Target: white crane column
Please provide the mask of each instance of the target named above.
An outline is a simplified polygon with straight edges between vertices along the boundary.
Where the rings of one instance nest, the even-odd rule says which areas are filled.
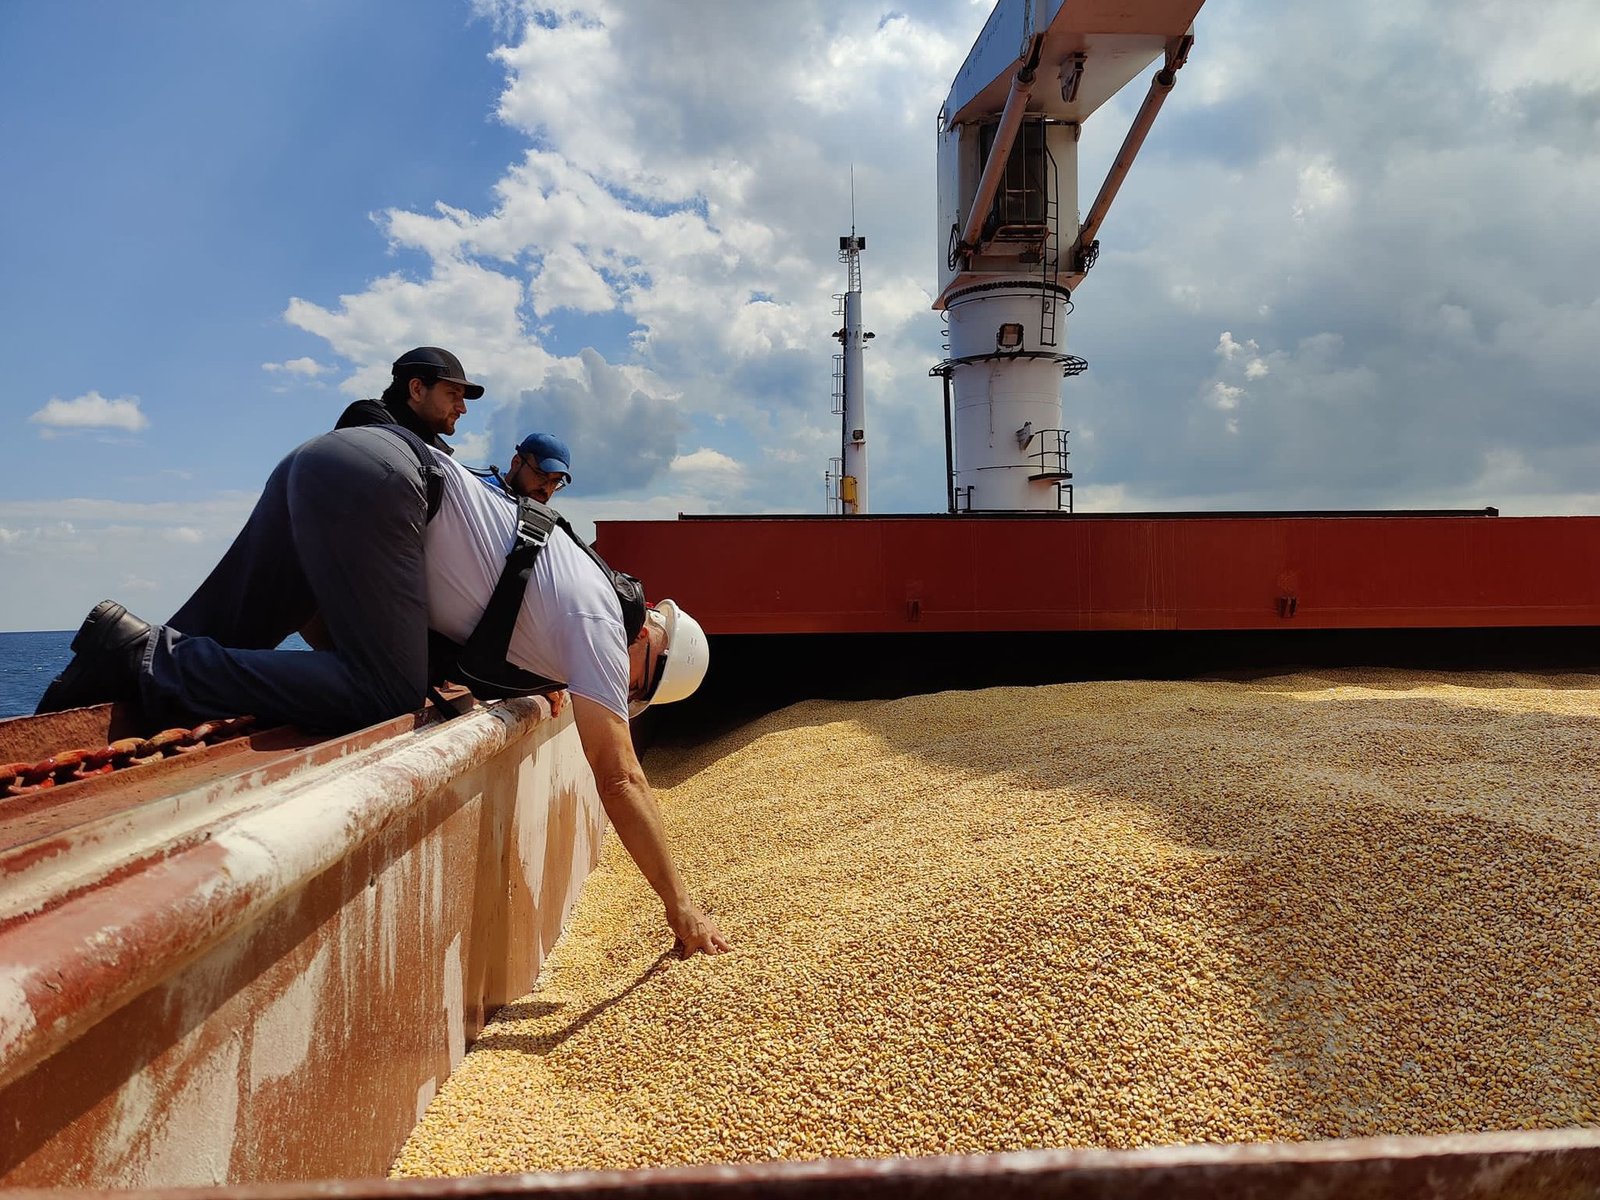
[[[1115,3],[1083,3],[1066,0],[999,0],[958,73],[939,116],[939,294],[933,306],[947,314],[947,357],[931,371],[944,379],[949,507],[953,512],[1072,511],[1074,489],[1062,403],[1062,380],[1086,369],[1084,359],[1067,353],[1066,322],[1074,294],[1098,256],[1097,233],[1193,43],[1191,26],[1204,0],[1119,0]],[[1162,63],[1085,224],[1078,216],[1078,141],[1085,120],[1151,63]]]
[[[846,515],[860,515],[868,513],[868,456],[865,415],[863,365],[864,339],[873,336],[862,330],[860,258],[866,239],[853,233],[840,239],[840,260],[847,266],[847,289],[843,296],[843,326],[836,335],[840,339],[843,362],[842,468],[839,483],[840,512]]]

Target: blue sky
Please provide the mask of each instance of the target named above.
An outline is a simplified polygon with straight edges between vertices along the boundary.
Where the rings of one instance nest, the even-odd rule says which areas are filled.
[[[551,427],[573,444],[576,480],[563,500],[576,521],[695,512],[822,511],[822,475],[838,441],[829,406],[837,236],[849,230],[851,164],[863,258],[874,509],[929,512],[943,505],[939,318],[929,310],[943,238],[934,230],[934,115],[990,6],[982,0],[733,2],[578,0],[547,9],[510,0],[9,0],[0,6],[0,137],[10,169],[0,208],[9,451],[0,486],[0,629],[70,628],[103,596],[159,620],[178,606],[235,534],[273,463],[359,396],[377,393],[397,352],[421,342],[449,345],[490,389],[458,428],[463,461],[502,463],[519,433]],[[1600,512],[1600,404],[1591,359],[1599,340],[1600,32],[1588,0],[1344,0],[1289,8],[1262,0],[1207,0],[1190,61],[1101,233],[1102,259],[1076,296],[1066,346],[1091,364],[1065,391],[1080,509],[1499,507],[1509,513]],[[1080,206],[1087,207],[1143,90],[1138,81],[1090,119],[1082,144]]]
[[[282,320],[289,296],[334,297],[397,265],[370,216],[387,208],[481,203],[521,140],[493,118],[500,80],[488,61],[494,29],[460,4],[289,0],[271,5],[168,0],[146,4],[19,1],[0,10],[0,107],[7,115],[3,141],[19,186],[6,189],[3,251],[11,284],[0,299],[16,419],[52,397],[137,396],[150,426],[122,437],[71,437],[12,459],[3,486],[7,496],[122,499],[141,487],[181,500],[261,483],[264,445],[282,450],[323,427],[338,395],[288,390],[261,363],[327,354],[327,344]]]

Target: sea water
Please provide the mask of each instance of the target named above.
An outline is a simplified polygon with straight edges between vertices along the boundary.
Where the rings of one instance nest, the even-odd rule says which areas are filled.
[[[70,644],[75,631],[59,631],[0,633],[0,718],[31,714],[49,683],[71,658]]]

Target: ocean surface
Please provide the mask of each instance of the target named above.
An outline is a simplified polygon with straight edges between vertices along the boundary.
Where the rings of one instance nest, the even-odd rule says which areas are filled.
[[[0,633],[0,718],[32,713],[48,684],[71,658],[70,646],[75,630],[41,632]]]
[[[71,658],[70,644],[76,630],[62,631],[0,633],[0,718],[31,714],[48,685]],[[310,649],[296,634],[283,643],[283,649]]]

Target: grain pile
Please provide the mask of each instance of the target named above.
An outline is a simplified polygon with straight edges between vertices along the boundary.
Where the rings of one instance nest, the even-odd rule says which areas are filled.
[[[1341,672],[1248,682],[1076,684],[852,704],[806,703],[767,717],[707,746],[650,758],[678,856],[737,950],[718,959],[668,960],[660,907],[613,839],[534,995],[503,1010],[435,1100],[394,1167],[402,1175],[1212,1141],[1287,1140],[1600,1124],[1600,681],[1592,677],[1452,676]]]

